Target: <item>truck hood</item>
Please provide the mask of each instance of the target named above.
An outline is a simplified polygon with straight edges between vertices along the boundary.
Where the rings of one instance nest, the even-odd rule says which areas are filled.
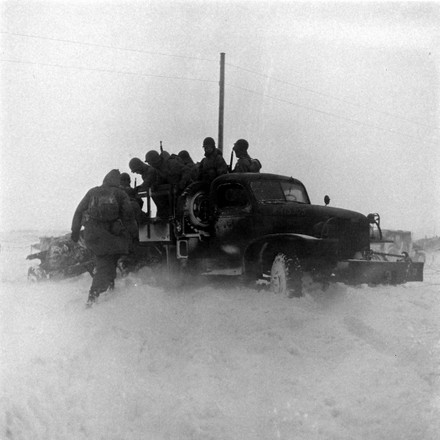
[[[369,249],[369,222],[366,216],[354,211],[333,207],[293,203],[263,203],[258,206],[259,215],[258,228],[261,233],[299,233],[323,239],[337,239],[340,244],[340,257],[351,258],[355,252]]]
[[[282,217],[287,218],[285,217],[308,219],[312,221],[325,221],[331,218],[348,219],[358,220],[368,222],[367,218],[363,214],[353,211],[340,208],[307,204],[301,204],[293,202],[289,203],[271,203],[267,202],[259,205],[260,214],[265,216]]]

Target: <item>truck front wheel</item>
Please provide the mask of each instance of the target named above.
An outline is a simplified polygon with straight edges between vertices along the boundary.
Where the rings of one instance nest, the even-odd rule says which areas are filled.
[[[301,267],[298,258],[295,256],[288,258],[284,253],[279,253],[274,257],[270,274],[270,290],[276,294],[281,294],[286,296],[289,298],[302,296],[302,278]]]

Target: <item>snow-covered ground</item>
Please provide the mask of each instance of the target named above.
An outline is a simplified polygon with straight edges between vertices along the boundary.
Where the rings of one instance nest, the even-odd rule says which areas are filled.
[[[311,284],[303,298],[290,299],[228,283],[202,284],[179,291],[165,291],[151,283],[155,275],[146,271],[118,280],[115,292],[104,297],[91,310],[84,307],[90,282],[90,275],[64,281],[29,284],[26,278],[31,243],[37,242],[38,234],[28,232],[1,237],[0,325],[1,357],[0,362],[1,398],[0,438],[15,439],[189,440],[288,439],[434,440],[440,437],[440,252],[429,253],[425,270],[425,282],[391,287],[348,287],[337,283],[324,293]]]

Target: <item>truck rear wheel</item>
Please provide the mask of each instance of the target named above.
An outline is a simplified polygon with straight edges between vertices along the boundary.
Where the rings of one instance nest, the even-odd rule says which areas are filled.
[[[270,273],[270,290],[276,294],[281,294],[286,296],[289,298],[302,296],[302,276],[300,264],[298,258],[295,256],[288,258],[284,253],[279,253],[274,257]]]

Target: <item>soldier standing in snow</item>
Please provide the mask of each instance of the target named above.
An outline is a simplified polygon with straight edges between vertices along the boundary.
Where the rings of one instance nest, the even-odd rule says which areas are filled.
[[[71,240],[78,243],[81,226],[84,225],[84,238],[87,248],[95,254],[96,270],[89,293],[87,305],[91,306],[101,293],[113,288],[116,275],[117,262],[120,256],[129,254],[132,249],[133,241],[138,239],[138,230],[130,200],[125,191],[120,188],[120,172],[112,169],[105,177],[102,185],[89,190],[79,204],[73,216]]]
[[[248,151],[249,144],[247,140],[243,139],[238,139],[235,143],[233,149],[238,160],[234,168],[233,172],[242,172],[240,173],[248,172],[259,172],[261,168],[261,162],[257,159],[253,159],[249,156]]]

